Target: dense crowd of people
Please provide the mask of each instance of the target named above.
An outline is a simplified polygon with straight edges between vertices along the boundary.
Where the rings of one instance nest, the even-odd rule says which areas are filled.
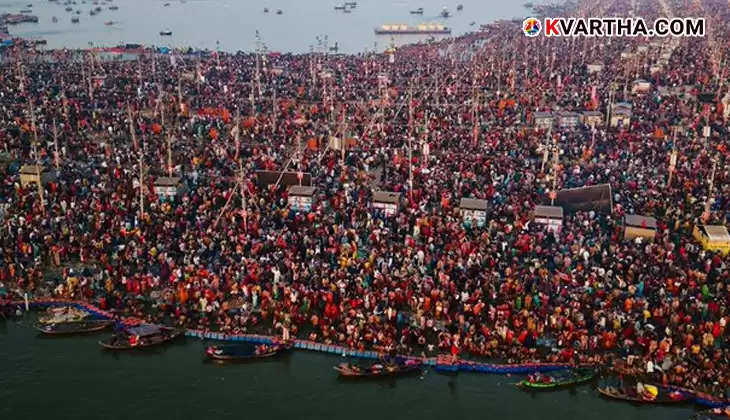
[[[730,383],[727,332],[730,273],[727,256],[703,249],[691,234],[696,224],[727,225],[730,220],[730,182],[724,61],[729,49],[727,34],[712,32],[712,24],[728,17],[727,5],[718,0],[670,3],[676,15],[707,16],[708,38],[527,38],[518,31],[519,22],[495,23],[483,31],[450,39],[406,46],[390,54],[326,55],[179,52],[165,55],[147,52],[132,60],[112,60],[102,53],[57,51],[36,55],[11,50],[0,65],[0,147],[9,163],[0,190],[0,287],[15,292],[89,300],[106,309],[154,322],[229,333],[261,332],[384,352],[486,358],[503,362],[562,361],[621,367],[622,372],[721,395]],[[566,212],[560,231],[549,231],[530,217],[535,205],[550,204],[554,190],[601,184],[611,184],[612,208]],[[256,175],[260,169],[309,173],[316,193],[311,211],[295,211],[288,207],[286,181],[263,186]],[[605,121],[594,126],[539,128],[534,125],[535,112],[599,110]],[[655,239],[624,240],[623,215],[648,215],[658,219]],[[566,14],[628,15],[631,1],[582,3],[565,10]],[[53,176],[42,189],[21,183],[17,165],[39,163]],[[483,227],[459,215],[460,198],[487,200],[487,219]],[[631,103],[631,123],[613,128],[604,118],[610,102]],[[399,192],[401,204],[394,216],[372,206],[373,190]],[[166,200],[157,195],[155,180],[169,174],[181,178],[181,194]],[[642,2],[634,12],[647,18],[667,13],[661,3]],[[344,153],[328,141],[331,136],[348,139]],[[651,82],[647,92],[634,91],[636,78]],[[678,160],[671,176],[668,163],[674,150]],[[602,71],[589,71],[590,64],[603,64]]]

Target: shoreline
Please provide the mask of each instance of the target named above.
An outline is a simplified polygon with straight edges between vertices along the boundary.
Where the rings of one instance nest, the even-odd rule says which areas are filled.
[[[541,362],[512,364],[498,364],[482,362],[458,358],[449,364],[450,357],[443,355],[436,357],[424,357],[400,354],[395,356],[400,358],[420,361],[423,365],[432,367],[437,371],[448,373],[465,372],[508,375],[517,374],[546,373],[565,370],[573,368],[588,368],[601,369],[597,365]],[[297,350],[304,350],[362,359],[377,360],[381,359],[386,354],[373,351],[361,351],[338,345],[329,345],[302,339],[293,338],[293,348]],[[271,344],[279,338],[275,336],[252,334],[238,334],[234,335],[186,328],[184,336],[188,337],[227,342],[245,342],[257,344]],[[28,300],[29,308],[45,308],[55,306],[70,306],[107,319],[115,319],[115,315],[110,312],[100,309],[86,302],[61,299],[41,299]],[[708,408],[726,407],[729,402],[720,400],[705,393],[676,385],[666,385],[666,388],[691,394],[695,404]],[[120,320],[124,325],[129,326],[147,323],[133,317]],[[3,305],[12,305],[21,306],[25,305],[25,301],[11,301]]]

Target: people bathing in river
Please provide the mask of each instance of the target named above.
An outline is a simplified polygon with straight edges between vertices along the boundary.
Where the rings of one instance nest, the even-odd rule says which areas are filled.
[[[134,61],[70,60],[58,51],[39,56],[33,65],[0,62],[0,148],[22,164],[37,162],[58,173],[41,190],[23,183],[16,172],[4,177],[0,186],[0,280],[10,290],[92,302],[121,316],[209,331],[268,334],[390,354],[473,356],[506,363],[553,362],[610,366],[653,383],[675,384],[721,396],[730,383],[727,332],[730,275],[727,256],[703,249],[691,235],[696,223],[727,225],[730,220],[730,180],[724,98],[729,89],[712,73],[713,49],[704,38],[681,39],[668,64],[653,69],[661,48],[653,47],[638,62],[621,59],[622,52],[645,45],[644,39],[618,38],[600,45],[579,38],[566,47],[554,38],[539,47],[509,25],[496,25],[489,31],[398,50],[394,64],[385,55],[270,55],[260,75],[261,96],[255,88],[255,54],[219,54],[216,58],[177,54],[175,60],[150,53]],[[560,231],[551,232],[531,219],[534,205],[548,203],[552,189],[611,184],[612,213],[592,209],[566,213]],[[607,111],[609,97],[632,103],[632,120],[619,127],[606,126],[542,129],[531,123],[537,111]],[[310,211],[291,210],[285,185],[264,186],[255,171],[285,169],[310,175],[316,194]],[[652,215],[658,220],[655,239],[624,241],[622,219],[627,214]],[[463,196],[486,200],[489,214],[483,226],[461,219],[458,202]],[[400,193],[398,212],[389,216],[370,204],[377,189]],[[167,198],[154,180],[171,174],[180,178],[181,193]],[[730,17],[718,0],[701,2],[714,20]],[[345,154],[328,146],[332,134],[353,139]],[[628,1],[596,4],[607,13],[626,13]],[[653,84],[649,93],[631,92],[635,74]],[[715,159],[711,212],[703,214]],[[697,98],[700,92],[714,92],[716,99],[705,105]],[[728,50],[728,34],[717,34],[718,49]],[[590,63],[605,63],[609,69],[593,74]],[[464,106],[464,99],[474,96],[479,86],[477,106]],[[677,161],[670,175],[667,159],[676,150]],[[625,91],[615,86],[617,74],[624,78]],[[140,154],[146,172],[140,184]],[[556,144],[558,164],[550,156]],[[658,12],[649,4],[646,15]]]

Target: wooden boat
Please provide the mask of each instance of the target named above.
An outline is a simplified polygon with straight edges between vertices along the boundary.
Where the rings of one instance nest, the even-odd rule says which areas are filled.
[[[106,27],[107,26],[110,26],[114,24],[114,22],[112,21],[109,21],[105,22]]]
[[[236,361],[251,361],[257,359],[274,357],[290,350],[292,347],[292,343],[275,343],[270,345],[264,344],[257,345],[249,344],[240,344],[213,346],[206,347],[206,356],[212,360],[233,362]]]
[[[608,398],[643,404],[679,404],[691,400],[692,396],[687,393],[675,390],[669,390],[665,388],[649,385],[645,386],[656,388],[658,392],[655,396],[651,397],[633,392],[629,392],[610,386],[605,386],[597,388],[601,395]]]
[[[264,13],[268,13],[269,11],[269,9],[267,8],[265,8],[263,9]]]
[[[456,8],[457,11],[461,11],[463,10],[463,6],[462,4],[458,4]]]
[[[372,378],[389,377],[405,375],[411,373],[420,372],[422,365],[420,361],[409,359],[408,360],[391,363],[378,362],[366,367],[362,367],[348,363],[343,363],[333,368],[338,372],[341,377],[352,378]]]
[[[164,31],[160,31],[160,36],[170,36],[172,35],[172,31],[168,30]]]
[[[115,334],[108,339],[99,341],[99,343],[102,347],[113,350],[125,350],[143,348],[161,344],[168,342],[182,335],[184,330],[174,328],[147,324],[137,326],[127,328]]]
[[[355,8],[357,7],[357,2],[345,2],[344,5],[348,7]]]
[[[283,13],[284,12],[280,9],[279,8],[276,12],[277,15],[282,15]]]
[[[59,22],[58,21],[58,18],[55,16],[52,17],[52,22],[55,23]]]
[[[716,408],[704,411],[697,413],[691,417],[691,420],[717,420],[730,419],[730,406],[722,408]]]
[[[114,323],[110,320],[83,320],[85,321],[69,322],[63,322],[51,324],[37,324],[36,327],[41,333],[48,335],[70,335],[92,333],[101,331],[109,327]]]
[[[39,324],[51,324],[65,322],[74,322],[83,320],[88,317],[87,313],[74,307],[68,306],[64,306],[62,307],[52,307],[47,310],[47,315],[40,316],[38,320]]]
[[[587,382],[593,379],[598,373],[592,369],[576,369],[571,371],[566,375],[530,375],[529,378],[517,383],[518,386],[528,389],[537,390],[551,390],[575,385]]]
[[[71,19],[71,23],[79,23],[79,19],[78,17],[74,17]]]
[[[23,314],[22,308],[18,305],[12,305],[10,303],[6,304],[0,304],[0,321],[7,320],[14,320],[22,318]]]
[[[109,10],[117,10],[120,8],[117,6],[111,6],[110,5]]]
[[[334,6],[334,9],[337,10],[345,10],[346,8],[346,6],[344,5],[338,5]]]
[[[440,14],[440,16],[446,18],[450,17],[450,12],[445,8],[444,7]]]
[[[421,7],[415,10],[411,10],[410,13],[411,14],[417,14],[422,15],[424,13],[424,9]]]

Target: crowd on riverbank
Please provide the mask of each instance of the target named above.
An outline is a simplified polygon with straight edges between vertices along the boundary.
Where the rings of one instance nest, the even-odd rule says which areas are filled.
[[[538,360],[620,365],[624,372],[722,395],[730,381],[727,330],[730,277],[728,257],[703,250],[690,234],[703,215],[714,158],[714,201],[705,223],[727,225],[730,220],[727,123],[721,100],[727,93],[720,61],[728,52],[727,34],[678,41],[666,66],[652,74],[650,69],[670,45],[626,37],[607,40],[527,38],[508,23],[455,39],[400,48],[391,61],[388,55],[263,55],[238,53],[205,56],[146,55],[135,61],[66,60],[59,51],[53,61],[18,55],[0,66],[0,148],[23,164],[39,161],[56,175],[39,196],[36,186],[22,187],[18,175],[5,176],[0,189],[0,281],[10,290],[93,301],[102,308],[155,322],[233,333],[261,331],[386,352],[484,357],[511,363]],[[529,219],[534,205],[549,203],[556,169],[556,189],[610,183],[614,209],[609,213],[594,210],[566,214],[560,234],[549,233]],[[532,123],[535,112],[599,110],[604,116],[610,98],[631,103],[633,115],[628,127],[538,129]],[[285,187],[261,188],[254,173],[264,169],[311,173],[316,198],[311,212],[289,210]],[[654,216],[659,221],[654,241],[623,241],[621,219],[626,213]],[[482,227],[463,222],[457,208],[462,196],[488,200],[487,224]],[[153,181],[169,174],[181,177],[187,191],[171,201],[158,200]],[[708,26],[729,16],[726,5],[714,0],[692,3],[704,10],[674,10],[675,14],[708,16]],[[370,206],[373,190],[401,192],[401,209],[391,217]],[[605,15],[626,15],[631,1],[589,5]],[[345,153],[328,148],[329,135],[356,139]],[[649,93],[632,93],[632,82],[639,77],[653,83]],[[140,213],[139,154],[144,157],[143,217]],[[641,3],[643,17],[661,14],[660,3]],[[554,143],[561,149],[557,166],[544,158]],[[668,163],[673,149],[679,158],[669,185]],[[711,91],[715,98],[705,107],[697,97]],[[587,71],[592,63],[605,64],[598,74]]]

